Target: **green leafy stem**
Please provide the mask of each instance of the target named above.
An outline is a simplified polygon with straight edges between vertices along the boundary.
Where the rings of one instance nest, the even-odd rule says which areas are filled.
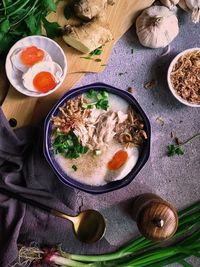
[[[184,151],[182,147],[187,144],[194,140],[195,139],[199,137],[200,137],[200,133],[198,133],[194,135],[185,141],[178,145],[173,144],[169,144],[167,147],[167,154],[169,157],[177,155],[180,156],[184,154]]]

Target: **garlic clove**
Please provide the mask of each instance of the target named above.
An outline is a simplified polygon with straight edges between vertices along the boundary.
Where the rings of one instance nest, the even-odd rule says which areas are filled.
[[[185,2],[187,6],[192,12],[192,20],[194,23],[198,23],[200,20],[200,0],[185,0]]]

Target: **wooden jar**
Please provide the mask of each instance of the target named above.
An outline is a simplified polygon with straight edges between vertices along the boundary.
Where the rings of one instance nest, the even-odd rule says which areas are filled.
[[[142,235],[151,240],[159,241],[168,239],[172,237],[175,233],[177,229],[178,225],[178,217],[177,213],[175,209],[171,204],[164,200],[160,197],[154,194],[150,193],[146,193],[139,196],[135,198],[133,205],[133,217],[137,223],[138,228]]]

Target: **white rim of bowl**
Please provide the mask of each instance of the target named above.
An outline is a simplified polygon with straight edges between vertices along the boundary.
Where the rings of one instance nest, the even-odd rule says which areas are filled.
[[[51,39],[45,36],[39,35],[30,35],[32,36],[27,36],[21,39],[14,44],[10,49],[6,57],[6,61],[5,65],[6,73],[7,76],[9,81],[15,90],[16,90],[22,94],[27,96],[34,97],[43,97],[48,95],[54,92],[59,89],[62,84],[63,83],[67,73],[68,65],[66,56],[62,48],[58,43]],[[8,71],[7,72],[8,66],[8,61],[11,56],[11,53],[13,53],[12,49],[24,40],[32,37],[33,38],[44,39],[48,41],[48,42],[52,42],[60,51],[63,56],[65,65],[65,67],[63,71],[63,78],[59,84],[52,90],[46,93],[38,93],[38,95],[35,95],[30,92],[27,89],[27,93],[20,89],[21,88],[16,88],[12,83],[12,79]]]
[[[167,76],[167,80],[169,88],[174,97],[180,102],[185,105],[192,107],[200,107],[200,104],[193,104],[191,103],[186,100],[185,100],[176,93],[176,91],[173,86],[171,82],[171,80],[170,75],[175,64],[181,56],[189,52],[196,51],[194,50],[199,50],[200,52],[200,48],[198,47],[194,48],[187,49],[178,54],[172,61],[169,66]]]

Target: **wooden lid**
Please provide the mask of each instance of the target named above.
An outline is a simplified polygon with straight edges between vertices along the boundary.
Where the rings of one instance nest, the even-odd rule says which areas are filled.
[[[178,225],[178,216],[176,211],[173,206],[172,206],[167,202],[159,200],[153,200],[142,208],[137,217],[137,223],[139,230],[143,236],[144,235],[147,239],[155,240],[159,241],[168,239],[174,235],[177,229]]]

